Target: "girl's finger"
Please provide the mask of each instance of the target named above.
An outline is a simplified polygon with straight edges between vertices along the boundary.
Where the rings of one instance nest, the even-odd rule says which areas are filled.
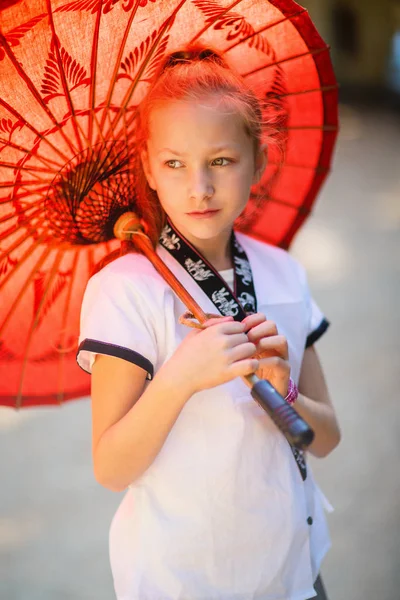
[[[242,344],[244,344],[249,342],[248,337],[244,332],[239,332],[241,333],[234,333],[225,336],[224,341],[225,348],[232,348]],[[255,348],[256,348],[255,344],[253,344]]]
[[[227,355],[230,363],[232,363],[246,359],[255,358],[256,351],[256,347],[252,342],[247,342],[238,345],[230,349]]]
[[[278,335],[278,331],[275,323],[271,320],[267,320],[255,326],[250,329],[247,333],[250,341],[256,343],[262,338],[270,336],[274,336]]]
[[[261,369],[268,370],[276,374],[285,375],[290,374],[291,368],[290,364],[285,360],[276,356],[271,357],[263,358],[259,358],[259,368]]]
[[[259,360],[252,358],[248,359],[242,360],[232,363],[228,368],[228,372],[229,371],[232,377],[239,377],[249,375],[255,373],[259,368]]]
[[[266,315],[260,312],[258,312],[251,315],[249,315],[242,320],[242,322],[245,326],[245,330],[247,331],[266,320]]]
[[[230,322],[234,320],[232,316],[223,316],[219,317],[214,317],[209,319],[203,323],[203,327],[208,327],[213,325],[222,323],[226,322]]]
[[[276,335],[278,336],[267,337],[260,340],[257,345],[257,352],[262,358],[276,356],[288,361],[289,353],[287,339],[281,335]]]

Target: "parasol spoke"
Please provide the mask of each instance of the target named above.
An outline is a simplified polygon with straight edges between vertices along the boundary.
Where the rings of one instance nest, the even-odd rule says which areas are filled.
[[[209,19],[207,25],[200,29],[198,33],[190,40],[189,45],[191,45],[195,43],[197,39],[199,39],[211,26],[215,25],[215,22],[242,2],[242,0],[235,0],[229,7],[221,8],[221,12]],[[195,0],[194,3],[201,10],[201,6],[198,6],[199,2]]]
[[[48,157],[43,156],[39,153],[35,153],[31,150],[30,150],[3,138],[0,138],[0,145],[2,142],[6,146],[11,147],[22,152],[23,153],[38,159],[42,163],[52,167],[54,172],[54,167],[61,169],[64,163],[59,163],[55,161]]]
[[[96,80],[97,68],[98,52],[100,28],[101,16],[102,16],[103,0],[99,0],[94,31],[92,47],[91,62],[90,88],[89,93],[89,107],[90,105],[88,128],[87,138],[89,141],[90,146],[92,149],[93,129],[93,118],[97,116],[95,115],[96,97]],[[98,122],[97,118],[95,118],[98,129],[98,132],[101,132],[101,127]],[[104,142],[103,138],[101,142]]]
[[[294,60],[308,56],[317,56],[325,52],[329,53],[329,46],[325,46],[325,47],[312,50],[311,49],[306,52],[283,58],[285,59],[276,60],[265,65],[261,66],[246,73],[241,74],[244,79],[249,76],[263,71],[275,66],[281,65],[285,63],[290,62]]]
[[[256,36],[266,32],[286,22],[298,17],[307,12],[306,8],[301,8],[303,9],[297,11],[278,20],[272,23],[268,23],[267,25],[256,31],[247,37],[239,40],[232,44],[232,45],[225,49],[224,53],[225,53],[250,40]]]
[[[52,246],[47,246],[43,248],[43,252],[41,256],[35,265],[27,275],[27,277],[22,287],[18,292],[14,301],[11,307],[4,320],[0,325],[0,339],[6,326],[10,320],[13,314],[22,300],[26,291],[31,284],[35,276],[42,266],[46,260],[49,255],[54,249]],[[38,246],[37,243],[32,246]]]
[[[0,182],[0,189],[3,188],[13,188],[17,185],[15,180],[10,181]],[[37,185],[41,181],[38,179],[36,180],[24,180],[23,185],[19,183],[20,187],[27,187],[33,185]],[[6,199],[5,201],[0,200],[0,204],[2,203],[6,203],[10,202],[10,199]],[[35,193],[33,192],[31,191],[31,193]]]
[[[296,205],[289,201],[280,199],[269,195],[267,194],[251,194],[250,197],[252,200],[256,200],[260,198],[266,203],[274,204],[287,207],[293,209],[297,211],[301,209],[302,208],[297,205]]]
[[[126,26],[123,35],[118,54],[114,67],[114,70],[110,82],[110,84],[105,102],[105,110],[98,129],[102,132],[104,127],[106,118],[107,118],[108,114],[117,79],[118,73],[129,34],[133,20],[135,16],[139,6],[139,2],[136,2],[135,8],[131,12]],[[99,6],[98,10],[101,11],[101,6]],[[96,48],[96,56],[97,54],[97,46]]]
[[[23,212],[24,216],[28,216],[31,219],[44,212],[44,206],[39,206],[39,208],[37,204],[32,204],[28,206],[27,206],[25,210]],[[20,216],[20,215],[15,212],[14,212],[2,217],[0,217],[0,224],[5,223]],[[30,211],[33,210],[35,209],[35,211],[30,215],[26,214]]]
[[[57,277],[58,269],[63,258],[63,252],[60,248],[56,254],[56,256],[48,277],[46,288],[43,290],[43,294],[41,298],[32,321],[24,348],[25,352],[22,364],[21,373],[19,380],[19,387],[16,396],[16,407],[20,408],[22,401],[22,390],[24,382],[28,360],[30,348],[33,338],[34,333],[40,322],[40,317],[48,295],[50,291],[53,280]],[[1,328],[0,333],[1,335]]]
[[[2,167],[10,169],[17,171],[25,171],[29,173],[37,173],[35,172],[42,173],[51,174],[54,178],[54,170],[42,168],[42,167],[29,166],[27,167],[13,163],[9,163],[0,161],[0,167]]]
[[[91,275],[95,267],[94,256],[94,251],[92,246],[89,246],[86,253],[86,257],[88,262],[88,272],[89,276]]]
[[[59,404],[64,400],[65,380],[65,361],[66,351],[64,350],[64,344],[66,336],[68,319],[69,319],[71,308],[72,289],[73,290],[75,274],[77,270],[80,254],[79,250],[75,250],[69,283],[68,286],[65,301],[64,309],[62,312],[62,319],[61,334],[59,344],[60,348],[59,348],[58,375],[57,397]]]
[[[270,98],[283,98],[290,97],[312,93],[316,93],[321,92],[324,94],[338,89],[338,85],[330,85],[328,86],[324,86],[291,92],[287,92],[283,94],[281,94],[270,92],[269,95]]]
[[[162,42],[164,42],[166,37],[164,34],[171,28],[176,15],[180,9],[186,2],[186,0],[181,0],[180,4],[176,7],[169,17],[167,18],[158,32],[151,46],[146,53],[146,58],[142,63],[136,75],[128,89],[121,103],[114,119],[112,122],[111,128],[114,134],[115,128],[121,117],[124,110],[125,111],[134,92],[137,85],[150,62],[155,52]],[[136,115],[134,114],[132,118],[126,123],[130,126]],[[108,139],[110,135],[110,131],[108,131],[105,137]]]
[[[10,60],[21,79],[22,79],[40,107],[41,107],[58,130],[74,156],[77,152],[77,149],[72,144],[71,139],[67,136],[62,127],[44,101],[30,78],[24,70],[21,64],[16,57],[13,52],[5,37],[0,30],[0,43],[3,47],[5,52]]]
[[[32,255],[33,251],[42,243],[45,242],[48,235],[47,233],[44,233],[36,239],[34,244],[29,247],[22,256],[18,257],[15,265],[4,277],[0,282],[0,290],[6,285],[11,278],[25,263]],[[14,248],[8,252],[9,255]],[[2,260],[2,256],[0,256],[0,261]]]
[[[3,252],[0,256],[0,260],[6,257],[9,253],[15,249],[22,243],[27,239],[37,235],[38,229],[39,227],[44,225],[45,220],[42,220],[31,225],[30,223],[24,224],[23,227],[26,227],[26,231],[24,232],[23,236],[18,239],[15,245]],[[21,224],[17,224],[7,230],[0,233],[0,243],[6,239],[11,235],[17,232],[22,227]],[[48,238],[51,239],[50,237],[48,234]]]
[[[33,205],[29,205],[22,213],[26,216],[28,212],[29,211],[35,209],[37,210],[29,216],[29,218],[32,218],[43,212],[44,212],[44,206],[39,207],[39,209],[37,204]],[[9,214],[2,217],[0,217],[0,224],[2,224],[8,221],[17,217],[18,216],[15,212]]]
[[[0,204],[6,204],[12,202],[21,200],[25,198],[30,197],[33,195],[37,195],[42,196],[44,200],[47,198],[47,194],[49,189],[48,185],[43,186],[45,187],[34,189],[36,190],[28,189],[23,193],[19,193],[11,196],[5,200],[0,200]],[[19,189],[24,189],[27,187],[24,181],[17,185]],[[39,180],[35,182],[27,182],[31,185],[37,185]],[[3,186],[6,187],[15,187],[15,183],[11,186]]]
[[[81,135],[86,144],[90,145],[90,143],[82,129],[77,119],[71,96],[63,63],[60,53],[60,49],[57,35],[55,29],[53,14],[51,4],[51,0],[46,0],[47,9],[52,36],[52,40],[57,61],[58,68],[63,89],[66,100],[71,116],[71,120],[77,144],[80,152],[84,150],[81,137]]]
[[[316,125],[315,126],[311,125],[297,125],[299,126],[276,127],[276,130],[280,132],[289,131],[294,131],[298,130],[303,131],[315,130],[319,130],[327,132],[334,132],[338,130],[338,126],[334,125],[324,125],[320,126]]]
[[[285,162],[285,167],[308,170],[311,170],[316,172],[320,174],[329,172],[327,168],[318,164],[319,165],[308,165],[300,163],[297,164],[293,163]],[[271,165],[278,167],[282,167],[282,163],[276,161],[270,160],[269,159],[268,164]]]
[[[63,154],[60,149],[51,142],[48,137],[39,132],[38,130],[25,120],[24,117],[3,99],[0,96],[0,106],[2,106],[15,117],[25,126],[29,129],[40,139],[54,150],[54,152],[60,156],[63,160],[63,164],[71,159],[67,155]]]

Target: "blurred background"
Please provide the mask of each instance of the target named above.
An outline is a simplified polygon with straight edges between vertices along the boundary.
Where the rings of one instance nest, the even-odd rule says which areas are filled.
[[[342,444],[325,460],[311,459],[316,478],[335,509],[329,518],[333,544],[321,570],[331,600],[400,600],[400,470],[398,466],[400,419],[399,409],[400,369],[400,112],[400,0],[303,0],[324,39],[331,45],[334,64],[341,87],[341,130],[332,172],[320,195],[314,213],[292,245],[292,252],[306,266],[314,296],[333,325],[317,345],[343,432]],[[92,476],[90,406],[87,398],[56,408],[18,412],[0,408],[0,553],[0,598],[6,600],[108,600],[114,597],[108,558],[108,525],[122,496],[101,488]]]

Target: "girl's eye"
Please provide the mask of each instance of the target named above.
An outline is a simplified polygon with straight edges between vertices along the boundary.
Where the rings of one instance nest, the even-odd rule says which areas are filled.
[[[231,160],[224,157],[220,157],[215,159],[214,159],[213,163],[217,165],[215,166],[226,166],[232,162]],[[225,161],[225,164],[222,164],[222,161]]]
[[[171,159],[173,160],[166,161],[165,165],[170,168],[173,169],[175,169],[179,167],[175,164],[181,162],[176,159]]]

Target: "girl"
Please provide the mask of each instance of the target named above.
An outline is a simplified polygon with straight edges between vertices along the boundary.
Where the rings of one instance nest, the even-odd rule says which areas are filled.
[[[216,313],[216,306],[225,317],[211,318],[204,329],[189,330],[177,320],[186,308],[143,255],[133,253],[117,258],[90,279],[83,302],[78,363],[92,375],[93,453],[95,476],[100,483],[116,492],[129,488],[114,518],[110,533],[110,555],[116,593],[118,600],[304,600],[311,597],[326,598],[317,573],[330,543],[323,511],[323,498],[302,455],[294,451],[264,411],[254,402],[241,376],[252,373],[269,380],[284,397],[289,392],[297,410],[316,432],[309,452],[323,458],[339,444],[339,428],[313,344],[328,325],[310,296],[303,269],[288,253],[233,230],[234,222],[246,208],[252,185],[258,182],[266,166],[267,154],[260,107],[255,96],[215,52],[195,50],[169,57],[139,108],[138,151],[143,186],[139,186],[139,203],[152,209],[147,219],[153,239],[160,239],[157,252],[207,313]],[[299,396],[292,382],[298,382]]]

